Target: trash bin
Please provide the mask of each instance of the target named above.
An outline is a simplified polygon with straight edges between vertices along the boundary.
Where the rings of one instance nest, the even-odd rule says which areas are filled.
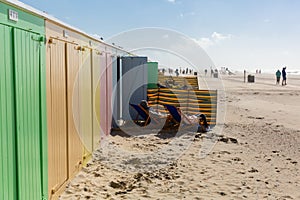
[[[214,73],[213,76],[214,78],[218,78],[218,73]]]
[[[250,83],[254,83],[255,81],[255,76],[253,75],[248,75],[248,82]]]

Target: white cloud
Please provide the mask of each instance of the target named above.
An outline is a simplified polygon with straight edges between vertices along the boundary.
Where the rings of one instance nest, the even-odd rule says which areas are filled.
[[[225,35],[220,33],[214,32],[213,33],[211,36],[212,39],[216,42],[222,41],[223,40],[227,40],[232,38],[232,35],[230,34]]]
[[[210,47],[220,43],[220,42],[225,40],[229,40],[233,37],[232,36],[231,34],[227,34],[227,35],[215,32],[214,31],[210,37],[205,37],[198,39],[193,39],[195,42],[199,44],[202,48],[206,49]]]
[[[175,3],[177,1],[175,0],[166,0],[171,3]]]

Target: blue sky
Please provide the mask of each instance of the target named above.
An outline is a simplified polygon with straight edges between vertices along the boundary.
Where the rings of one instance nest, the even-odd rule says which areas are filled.
[[[212,59],[216,66],[228,66],[235,69],[241,69],[254,70],[259,68],[263,71],[272,71],[287,65],[287,70],[300,70],[300,14],[299,10],[300,6],[300,1],[296,0],[87,0],[83,1],[75,0],[21,0],[23,2],[48,13],[69,24],[79,28],[88,33],[100,35],[105,39],[124,31],[136,28],[149,27],[158,27],[170,29],[180,32],[191,38],[203,48]]]

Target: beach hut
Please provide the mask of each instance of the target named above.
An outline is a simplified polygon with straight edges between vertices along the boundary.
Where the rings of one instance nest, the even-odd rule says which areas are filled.
[[[139,104],[143,100],[147,100],[147,92],[148,76],[148,72],[147,57],[129,56],[124,56],[121,58],[122,62],[122,67],[121,94],[122,98],[121,103],[122,115],[122,119],[126,120],[130,120],[135,118],[136,113],[133,108],[129,106],[129,103],[135,104]]]
[[[43,18],[39,17],[24,9],[19,8],[10,3],[2,0],[0,4],[0,108],[0,155],[1,159],[0,166],[0,199],[46,199],[48,195],[47,192],[47,139],[46,116],[45,55],[45,30]]]
[[[148,88],[150,89],[157,88],[158,78],[158,62],[149,62],[147,63],[148,65]]]

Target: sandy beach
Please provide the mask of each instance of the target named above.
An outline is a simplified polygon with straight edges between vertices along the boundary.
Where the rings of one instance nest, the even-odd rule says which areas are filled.
[[[61,195],[60,199],[180,199],[278,199],[282,200],[300,199],[300,97],[300,76],[288,75],[287,86],[275,85],[275,75],[259,74],[255,78],[255,83],[244,83],[243,75],[222,76],[226,98],[218,100],[225,102],[225,120],[211,131],[204,134],[189,132],[178,137],[157,137],[155,133],[146,135],[129,137],[111,136],[101,142],[101,147],[93,154],[93,159],[67,186],[65,192]]]

